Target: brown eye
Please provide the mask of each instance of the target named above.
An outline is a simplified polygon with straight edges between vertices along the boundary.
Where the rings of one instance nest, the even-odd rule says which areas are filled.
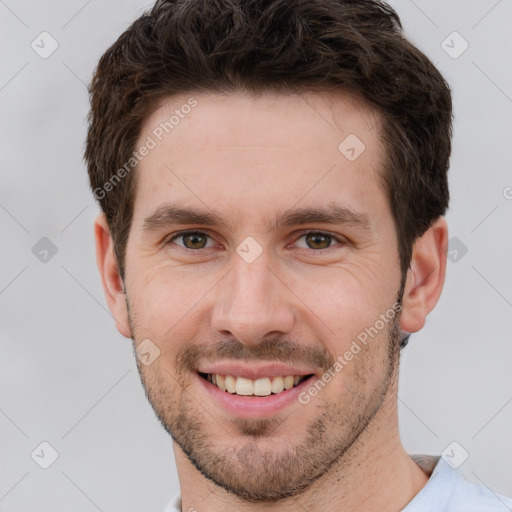
[[[190,231],[188,232],[183,232],[172,237],[169,241],[169,243],[174,243],[175,240],[182,240],[182,244],[175,244],[184,247],[187,249],[201,249],[205,248],[208,241],[210,237],[204,233],[195,231]]]
[[[309,246],[314,249],[325,249],[330,246],[331,236],[319,233],[314,233],[306,235],[306,239]]]
[[[323,232],[312,231],[310,232],[303,233],[299,240],[304,239],[306,244],[298,244],[299,247],[307,249],[311,249],[320,251],[330,249],[333,245],[337,245],[341,246],[345,245],[343,239],[334,236]],[[338,243],[333,243],[333,241]]]

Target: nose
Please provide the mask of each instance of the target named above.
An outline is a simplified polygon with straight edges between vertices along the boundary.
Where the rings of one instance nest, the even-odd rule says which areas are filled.
[[[292,331],[295,320],[295,310],[293,306],[293,294],[287,287],[278,273],[271,268],[264,251],[254,262],[248,263],[235,253],[231,270],[220,285],[220,292],[211,317],[212,327],[216,332],[223,336],[235,336],[239,342],[249,346],[256,345],[269,336],[288,334]]]

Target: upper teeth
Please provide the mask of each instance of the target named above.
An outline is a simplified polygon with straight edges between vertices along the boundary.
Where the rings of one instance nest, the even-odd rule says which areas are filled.
[[[291,389],[293,386],[298,384],[303,376],[267,377],[261,378],[254,380],[246,378],[229,375],[215,374],[208,374],[207,379],[222,390],[231,393],[235,393],[239,395],[246,395],[267,396],[273,393],[279,393],[286,389]]]

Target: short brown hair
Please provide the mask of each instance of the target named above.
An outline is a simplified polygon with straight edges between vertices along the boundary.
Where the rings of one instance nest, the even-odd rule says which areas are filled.
[[[382,179],[395,223],[401,268],[404,276],[410,263],[413,244],[448,207],[449,197],[447,174],[451,149],[452,102],[449,86],[429,59],[404,37],[399,17],[389,5],[380,0],[275,0],[263,3],[257,0],[158,0],[151,10],[137,19],[101,57],[89,88],[91,104],[85,154],[91,187],[108,221],[122,278],[124,274],[125,250],[132,219],[135,194],[136,172],[125,172],[122,179],[115,173],[132,158],[142,125],[158,100],[178,93],[247,91],[257,93],[268,91],[297,92],[312,90],[355,92],[377,109],[382,119],[381,137],[387,151]]]

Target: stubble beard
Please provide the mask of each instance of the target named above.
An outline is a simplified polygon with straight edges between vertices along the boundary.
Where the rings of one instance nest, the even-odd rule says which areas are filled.
[[[326,390],[320,391],[316,406],[315,416],[304,426],[304,432],[299,442],[283,439],[286,422],[303,422],[300,415],[315,403],[296,406],[287,418],[251,419],[233,418],[228,421],[209,415],[196,397],[191,395],[187,381],[191,376],[183,371],[172,374],[160,365],[145,366],[137,359],[137,366],[147,398],[161,424],[199,472],[205,477],[227,491],[248,502],[272,502],[301,494],[311,487],[314,482],[335,466],[342,470],[349,465],[357,442],[363,432],[371,428],[372,421],[381,408],[396,378],[399,359],[401,334],[398,313],[387,326],[386,332],[372,340],[348,363],[354,365],[352,379],[344,384],[342,393],[336,402],[321,402],[322,393],[328,394]],[[387,350],[380,350],[382,360],[375,361],[373,352],[387,339]],[[144,338],[136,336],[136,324],[129,313],[135,347]],[[369,369],[381,368],[380,375],[369,375]],[[335,377],[330,385],[337,385]],[[219,442],[219,433],[224,439]],[[339,378],[344,378],[343,370]],[[368,382],[373,382],[370,390]]]

